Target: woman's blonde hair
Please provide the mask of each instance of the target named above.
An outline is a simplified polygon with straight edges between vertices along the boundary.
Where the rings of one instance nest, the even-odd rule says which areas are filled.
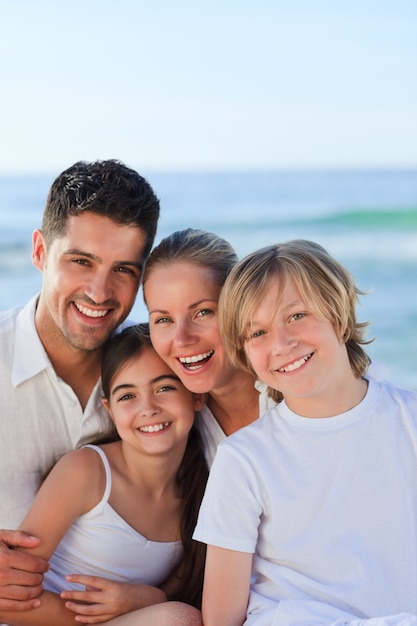
[[[211,270],[216,284],[221,288],[225,281],[227,276],[238,261],[237,253],[228,241],[213,233],[197,229],[188,228],[171,234],[163,239],[152,251],[146,263],[142,281],[143,287],[156,267],[182,262]],[[146,298],[144,293],[145,303]]]
[[[248,255],[237,264],[230,273],[221,291],[218,314],[222,339],[230,359],[233,364],[256,376],[246,354],[245,347],[246,336],[254,311],[261,302],[273,281],[279,285],[278,302],[288,280],[292,278],[302,298],[318,318],[330,320],[338,337],[345,343],[353,373],[358,378],[364,374],[371,361],[361,346],[373,340],[365,340],[365,331],[370,322],[358,322],[356,318],[356,306],[359,295],[365,295],[356,285],[353,276],[342,266],[319,244],[305,240],[293,240],[285,243],[268,246]],[[279,391],[269,389],[269,394],[277,400],[281,400],[282,396]]]

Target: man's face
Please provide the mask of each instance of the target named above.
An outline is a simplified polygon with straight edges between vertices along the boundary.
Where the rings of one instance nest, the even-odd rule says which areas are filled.
[[[67,221],[67,229],[64,236],[53,240],[47,251],[43,236],[40,230],[34,232],[32,260],[34,264],[43,274],[43,284],[36,314],[36,328],[47,350],[57,344],[71,346],[76,349],[90,351],[98,349],[129,313],[135,300],[143,267],[145,240],[144,232],[138,226],[121,226],[106,217],[87,212],[78,216],[70,216]]]

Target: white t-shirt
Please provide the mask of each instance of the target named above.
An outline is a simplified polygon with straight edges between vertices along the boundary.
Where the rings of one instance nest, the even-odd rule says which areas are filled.
[[[101,402],[101,384],[98,380],[83,413],[78,399],[71,387],[56,375],[37,333],[34,320],[37,295],[24,307],[0,313],[0,500],[0,528],[16,529],[30,507],[44,475],[65,452],[113,432],[113,425]]]
[[[253,571],[247,624],[283,626],[290,624],[330,624],[340,619],[342,624],[354,619],[379,618],[404,612],[413,620],[417,614],[417,394],[370,380],[367,394],[360,404],[344,414],[322,419],[304,418],[290,411],[285,402],[278,404],[255,422],[227,438],[219,445],[201,508],[194,538],[205,543],[233,550],[253,553]]]

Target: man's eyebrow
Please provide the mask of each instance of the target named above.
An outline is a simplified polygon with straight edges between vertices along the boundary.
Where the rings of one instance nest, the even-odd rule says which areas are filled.
[[[82,256],[96,262],[100,263],[102,260],[100,256],[75,248],[71,248],[64,251],[64,254],[71,255]],[[115,266],[120,265],[129,266],[133,266],[141,270],[143,269],[143,262],[138,262],[130,260],[116,260],[114,263]]]

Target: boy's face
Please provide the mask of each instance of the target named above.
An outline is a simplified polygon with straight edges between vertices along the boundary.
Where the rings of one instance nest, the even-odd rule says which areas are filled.
[[[298,289],[293,280],[287,279],[280,302],[278,302],[278,284],[272,283],[259,306],[254,310],[245,345],[246,354],[260,380],[282,393],[288,405],[294,412],[306,416],[323,416],[323,405],[329,408],[331,416],[335,407],[330,408],[329,400],[337,394],[348,378],[353,376],[350,366],[345,345],[338,337],[331,322],[317,317],[303,300]],[[318,415],[312,414],[316,406]]]
[[[67,346],[86,351],[97,350],[128,315],[135,301],[142,271],[145,242],[143,231],[135,226],[121,226],[106,217],[87,212],[82,215],[68,217],[66,235],[53,240],[47,250],[41,231],[34,231],[32,261],[43,274],[43,284],[36,314],[36,328],[47,350],[57,345]]]

